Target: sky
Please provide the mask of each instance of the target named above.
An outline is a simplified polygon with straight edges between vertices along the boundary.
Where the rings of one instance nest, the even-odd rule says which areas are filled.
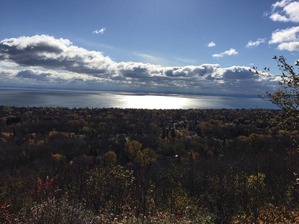
[[[149,0],[38,0],[0,0],[0,87],[26,87],[72,89],[103,90],[138,91],[207,94],[240,94],[251,95],[264,93],[277,87],[280,73],[273,58],[274,55],[285,57],[290,64],[294,64],[299,58],[299,1],[289,0]],[[259,68],[270,67],[270,74],[255,75],[249,71],[254,65]]]

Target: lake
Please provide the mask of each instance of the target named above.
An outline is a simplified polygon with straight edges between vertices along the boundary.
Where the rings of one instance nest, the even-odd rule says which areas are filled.
[[[127,92],[86,91],[74,90],[45,90],[23,89],[0,89],[0,105],[23,107],[56,107],[79,108],[123,108],[146,109],[219,109],[223,108],[232,109],[251,109],[275,109],[276,107],[269,102],[261,99],[258,97],[240,96],[220,96],[173,94],[133,93]]]

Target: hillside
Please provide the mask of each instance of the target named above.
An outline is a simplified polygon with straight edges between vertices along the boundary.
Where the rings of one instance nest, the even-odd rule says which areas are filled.
[[[0,223],[250,223],[254,222],[275,223],[295,223],[299,221],[298,199],[299,195],[299,159],[297,147],[299,138],[299,133],[292,123],[284,124],[283,128],[276,125],[284,117],[280,110],[153,110],[111,109],[22,108],[1,106],[0,114]]]

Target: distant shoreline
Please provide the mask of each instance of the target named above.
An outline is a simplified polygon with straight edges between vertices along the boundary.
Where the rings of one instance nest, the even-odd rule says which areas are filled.
[[[246,94],[226,93],[206,93],[202,92],[198,93],[186,92],[161,91],[157,90],[158,91],[145,91],[118,89],[120,90],[114,89],[87,89],[65,88],[67,89],[59,88],[51,88],[31,87],[16,87],[4,86],[0,86],[0,91],[3,90],[18,90],[39,91],[60,91],[64,92],[65,91],[70,92],[68,91],[79,92],[108,92],[123,93],[130,94],[151,95],[177,95],[198,96],[217,96],[246,97],[258,97],[258,95],[254,94]]]

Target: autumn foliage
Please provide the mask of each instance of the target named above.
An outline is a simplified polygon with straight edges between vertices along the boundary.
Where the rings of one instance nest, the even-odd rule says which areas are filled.
[[[1,106],[0,114],[0,223],[195,223],[298,223],[299,173],[299,157],[296,143],[299,139],[298,129],[291,123],[273,127],[285,114],[282,110],[133,110],[112,109],[19,108]]]

